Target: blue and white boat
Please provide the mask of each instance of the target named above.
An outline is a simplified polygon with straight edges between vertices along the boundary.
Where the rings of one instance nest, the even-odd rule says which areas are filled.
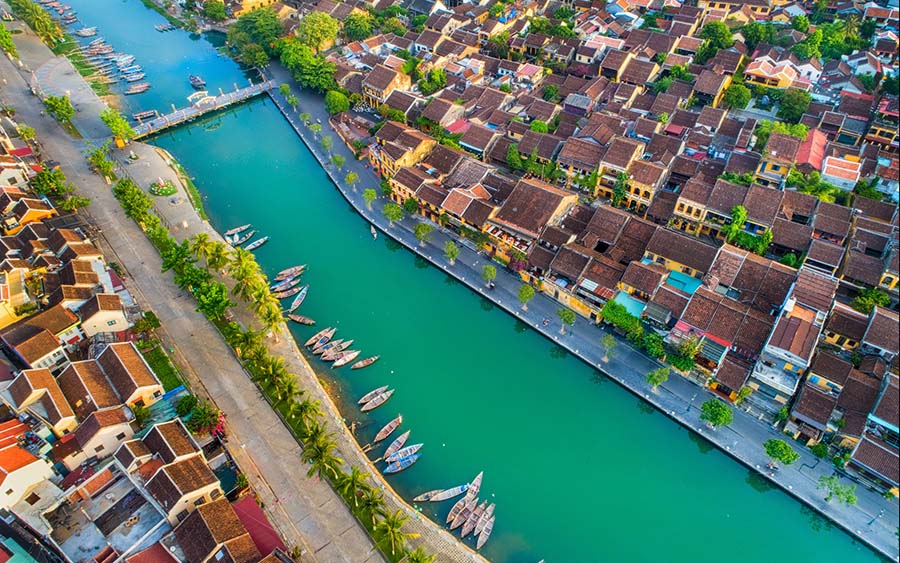
[[[420,458],[421,454],[417,453],[400,459],[395,462],[390,464],[384,471],[385,474],[392,474],[397,473],[411,466]]]

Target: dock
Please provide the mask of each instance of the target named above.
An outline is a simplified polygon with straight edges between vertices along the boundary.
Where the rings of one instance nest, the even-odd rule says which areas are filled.
[[[275,87],[275,82],[270,80],[227,92],[220,91],[218,95],[212,95],[206,91],[198,91],[188,96],[189,106],[179,109],[175,109],[174,104],[172,113],[162,115],[147,121],[142,121],[133,128],[136,134],[133,139],[137,140],[195,119],[205,114],[226,108],[267,92]]]

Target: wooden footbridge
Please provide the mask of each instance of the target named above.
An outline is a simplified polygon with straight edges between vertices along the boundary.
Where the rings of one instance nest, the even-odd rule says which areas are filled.
[[[187,98],[191,105],[177,110],[172,106],[173,112],[140,122],[133,128],[136,133],[135,140],[148,136],[195,119],[207,113],[219,110],[267,92],[276,86],[274,81],[269,80],[255,84],[226,93],[220,90],[219,95],[213,95],[206,91],[199,91],[192,94]]]

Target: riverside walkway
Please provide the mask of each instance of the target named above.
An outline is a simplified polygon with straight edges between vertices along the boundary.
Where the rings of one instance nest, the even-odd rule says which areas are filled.
[[[179,109],[175,109],[170,113],[162,115],[151,120],[142,122],[134,127],[135,135],[134,139],[138,140],[172,127],[191,121],[205,114],[237,104],[269,91],[276,85],[270,80],[225,93],[220,90],[220,94],[216,96],[209,95],[208,91],[198,91],[188,97],[190,106]]]

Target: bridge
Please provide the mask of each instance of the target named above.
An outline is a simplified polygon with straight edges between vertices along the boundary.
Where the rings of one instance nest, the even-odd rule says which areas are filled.
[[[133,128],[136,134],[133,138],[137,140],[195,119],[207,113],[213,112],[241,102],[269,91],[275,86],[275,82],[270,80],[255,84],[226,93],[220,90],[219,95],[212,95],[206,91],[199,91],[188,96],[189,106],[176,110],[173,104],[173,112],[140,122]]]

